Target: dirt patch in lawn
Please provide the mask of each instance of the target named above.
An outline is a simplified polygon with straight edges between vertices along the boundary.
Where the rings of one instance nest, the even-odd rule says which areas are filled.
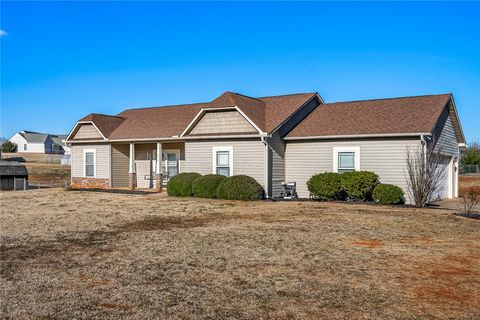
[[[362,241],[356,241],[351,243],[355,246],[357,246],[371,248],[371,249],[375,248],[379,248],[383,246],[383,245],[380,241],[376,240],[364,240]]]
[[[273,319],[403,319],[407,318],[474,319],[479,317],[480,267],[479,227],[475,221],[454,216],[448,210],[404,208],[317,202],[242,202],[168,197],[164,194],[139,195],[57,190],[32,190],[1,195],[1,267],[0,280],[1,318],[128,319],[132,318]]]
[[[457,256],[449,255],[435,263],[417,263],[417,276],[425,277],[429,279],[436,280],[428,284],[420,283],[414,286],[414,291],[417,299],[422,302],[438,309],[447,312],[453,309],[471,306],[479,306],[480,292],[478,286],[478,282],[471,279],[480,278],[480,273],[478,266],[480,261],[478,256],[473,255],[463,256],[459,255]]]
[[[176,217],[172,216],[162,217],[153,216],[151,217],[147,217],[144,219],[131,222],[125,224],[118,227],[117,231],[132,232],[139,232],[149,230],[169,230],[177,228],[191,228],[200,227],[206,224],[207,222],[213,220],[206,217]]]

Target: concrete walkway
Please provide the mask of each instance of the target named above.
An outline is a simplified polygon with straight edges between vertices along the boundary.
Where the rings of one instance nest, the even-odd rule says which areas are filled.
[[[455,198],[451,199],[448,199],[444,200],[434,203],[435,207],[438,208],[459,211],[459,209],[463,207],[462,203],[464,199],[460,198]],[[478,205],[475,207],[477,212],[480,212],[480,204],[476,204]]]

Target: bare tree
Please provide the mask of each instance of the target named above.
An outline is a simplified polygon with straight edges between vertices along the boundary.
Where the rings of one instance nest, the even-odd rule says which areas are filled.
[[[465,191],[461,201],[458,205],[458,207],[462,214],[467,215],[475,212],[476,208],[476,207],[480,202],[480,191],[472,188],[471,190]]]
[[[447,166],[443,166],[445,157],[441,153],[441,149],[435,146],[434,140],[429,142],[423,141],[421,147],[413,149],[407,148],[407,165],[406,169],[407,187],[407,192],[415,206],[420,207],[424,207],[433,200],[435,196],[441,187],[442,182],[447,172]]]

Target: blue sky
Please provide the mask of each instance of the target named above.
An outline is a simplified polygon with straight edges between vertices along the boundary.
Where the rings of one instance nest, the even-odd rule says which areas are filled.
[[[293,3],[287,2],[239,3],[91,2],[1,2],[1,29],[6,32],[1,38],[1,121],[0,136],[9,136],[21,129],[55,133],[67,133],[78,119],[91,112],[115,114],[127,108],[209,101],[226,90],[257,96],[316,91],[328,102],[453,92],[467,140],[480,139],[480,17],[480,3],[357,3]]]

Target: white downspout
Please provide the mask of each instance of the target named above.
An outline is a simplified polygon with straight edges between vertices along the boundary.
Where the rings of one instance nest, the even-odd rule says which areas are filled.
[[[264,158],[264,170],[265,176],[264,183],[265,187],[266,199],[268,199],[270,198],[269,189],[269,178],[268,171],[269,173],[268,160],[268,151],[269,147],[268,143],[265,138],[267,137],[265,136],[261,136],[261,140],[264,145],[265,145]]]
[[[420,138],[424,154],[424,162],[426,166],[426,141],[424,137],[424,135],[420,135]]]

